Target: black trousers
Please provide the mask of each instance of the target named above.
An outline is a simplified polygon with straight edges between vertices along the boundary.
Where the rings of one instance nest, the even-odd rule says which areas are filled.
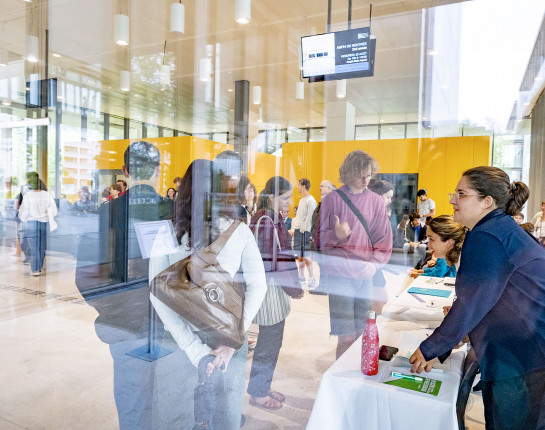
[[[483,381],[483,398],[486,426],[486,430],[524,430],[545,429],[545,368],[519,377],[504,380],[490,381]]]
[[[271,388],[271,384],[274,372],[277,362],[283,339],[285,320],[271,326],[267,326],[259,325],[259,331],[258,338],[254,352],[249,382],[247,391],[250,396],[255,397],[263,397],[267,396]]]

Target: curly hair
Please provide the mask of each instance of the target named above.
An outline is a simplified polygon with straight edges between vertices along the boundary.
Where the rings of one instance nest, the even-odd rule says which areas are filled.
[[[466,232],[466,228],[461,224],[456,222],[452,216],[448,215],[440,215],[433,218],[429,221],[428,228],[434,233],[438,235],[443,243],[451,238],[454,242],[454,245],[451,250],[447,253],[446,258],[447,264],[451,266],[458,262]]]
[[[368,154],[360,150],[356,150],[349,153],[345,158],[339,169],[339,174],[340,176],[339,181],[344,184],[348,184],[354,182],[355,179],[369,168],[371,169],[371,175],[374,176],[379,170],[379,166],[376,160]]]

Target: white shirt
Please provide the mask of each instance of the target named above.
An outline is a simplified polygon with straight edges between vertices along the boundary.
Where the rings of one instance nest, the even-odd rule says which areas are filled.
[[[264,268],[260,252],[253,235],[247,224],[241,223],[236,229],[217,256],[217,260],[221,266],[225,270],[233,277],[241,267],[246,287],[244,305],[244,325],[246,332],[262,303],[266,293],[267,287]],[[200,339],[195,333],[198,329],[150,293],[150,299],[166,330],[170,332],[180,348],[185,352],[192,363],[197,367],[200,359],[210,353],[211,349],[208,345],[202,343]],[[156,275],[176,262],[182,260],[194,252],[187,245],[188,238],[186,233],[174,253],[167,255],[150,258],[149,275],[150,283]],[[233,221],[222,217],[219,226],[220,233],[227,230]]]
[[[303,232],[308,231],[310,232],[312,225],[312,216],[317,206],[317,203],[312,195],[308,195],[308,196],[301,198],[298,207],[296,217],[292,221],[292,229],[297,229]]]
[[[434,208],[435,210],[435,202],[431,199],[429,198],[424,201],[419,201],[417,206],[418,208],[418,212],[421,216],[429,214]],[[424,221],[425,223],[425,218]]]
[[[25,194],[24,194],[22,203],[19,209],[19,217],[23,222],[30,221],[48,222],[48,208],[53,217],[57,215],[57,208],[54,199],[49,192],[41,190],[39,191],[29,191]]]
[[[545,237],[545,221],[542,221],[542,212],[540,211],[534,216],[532,220],[532,224],[534,225],[534,230],[533,234],[536,238],[540,238]]]

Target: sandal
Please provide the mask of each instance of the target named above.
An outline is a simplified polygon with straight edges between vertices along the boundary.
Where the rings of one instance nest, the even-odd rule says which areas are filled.
[[[272,410],[276,410],[282,408],[283,404],[277,400],[269,396],[268,395],[266,399],[263,403],[258,403],[255,399],[257,398],[251,397],[249,403],[253,406],[265,409]]]
[[[270,390],[268,394],[268,396],[280,402],[284,402],[285,400],[285,396],[281,393],[276,391]]]

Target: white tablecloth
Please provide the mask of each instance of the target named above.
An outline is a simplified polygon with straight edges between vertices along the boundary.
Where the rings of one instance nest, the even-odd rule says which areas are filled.
[[[380,361],[378,374],[374,376],[363,375],[360,369],[361,337],[324,373],[308,424],[307,429],[347,430],[351,429],[382,430],[438,430],[457,430],[457,422],[455,406],[461,376],[461,371],[465,354],[463,350],[454,352],[441,368],[446,370],[434,369],[428,374],[423,372],[422,376],[443,381],[437,397],[382,383],[387,379],[392,368],[392,362]],[[412,345],[418,345],[441,321],[433,318],[438,315],[441,320],[444,300],[437,300],[432,307],[430,296],[423,296],[427,302],[423,304],[405,292],[390,303],[386,311],[377,321],[379,332],[380,344],[401,347],[398,355],[402,355],[403,349],[410,349]],[[418,278],[411,286],[419,286],[428,278]],[[410,369],[392,369],[409,374]],[[409,298],[415,301],[413,309]],[[421,316],[414,320],[414,315]],[[393,313],[401,309],[401,313]]]

